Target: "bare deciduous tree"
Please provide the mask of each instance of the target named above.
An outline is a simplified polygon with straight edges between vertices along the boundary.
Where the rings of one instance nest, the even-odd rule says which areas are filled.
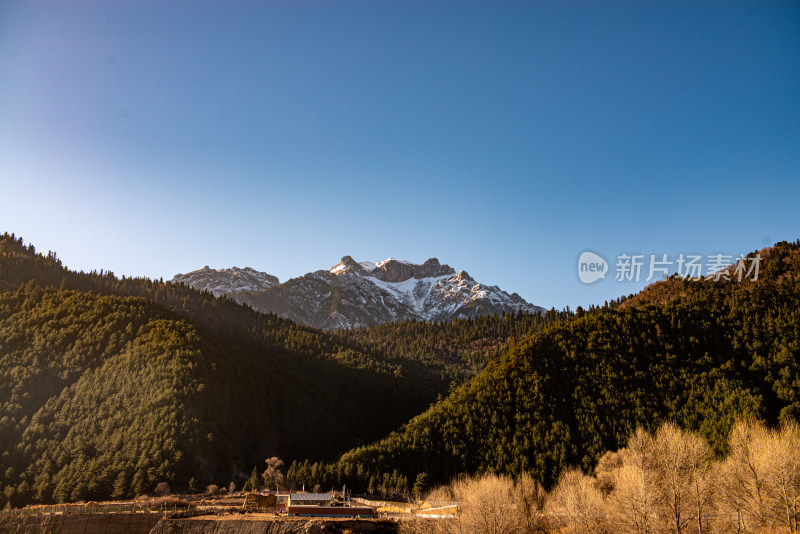
[[[771,491],[771,496],[774,503],[774,511],[777,519],[788,528],[790,533],[798,533],[798,522],[800,522],[800,429],[796,423],[790,422],[783,426],[779,432],[771,432],[767,449],[769,458],[767,474],[768,485]]]
[[[667,530],[679,534],[690,530],[702,534],[709,531],[709,510],[712,505],[713,487],[711,473],[712,454],[707,442],[694,433],[683,430],[676,425],[668,422],[660,427],[652,443],[651,464],[655,472],[658,490],[660,497],[658,514]]]
[[[512,480],[504,476],[490,475],[485,475],[479,478],[467,477],[460,479],[453,483],[453,493],[461,508],[460,519],[462,532],[468,533],[495,534],[502,534],[520,532],[514,502],[514,486]]]
[[[644,429],[638,428],[629,441],[627,448],[620,451],[622,466],[616,470],[614,478],[614,490],[609,499],[610,511],[615,527],[614,531],[635,534],[649,534],[657,530],[657,518],[655,511],[659,505],[660,496],[652,457],[653,439]]]
[[[282,460],[274,456],[265,460],[267,467],[265,471],[262,474],[266,486],[271,488],[282,487],[284,478],[281,468],[284,464]]]
[[[769,430],[762,424],[750,421],[738,421],[734,426],[729,436],[729,455],[720,467],[720,486],[723,497],[721,504],[728,517],[728,522],[735,526],[735,532],[741,532],[770,527],[770,502],[767,482],[769,458],[768,449]]]
[[[603,495],[596,480],[584,474],[579,469],[569,469],[561,478],[553,490],[547,504],[547,511],[554,525],[562,528],[564,533],[603,532],[607,531],[606,510]]]

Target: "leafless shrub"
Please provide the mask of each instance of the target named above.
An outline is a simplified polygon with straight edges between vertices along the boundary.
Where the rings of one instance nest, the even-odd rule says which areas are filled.
[[[433,489],[426,494],[425,500],[429,501],[450,502],[456,500],[453,494],[452,487],[448,485],[443,485],[445,486],[440,486]]]
[[[173,496],[166,496],[152,499],[148,502],[150,506],[189,506],[190,502],[178,498]]]
[[[622,466],[622,457],[618,452],[612,451],[607,451],[600,459],[594,470],[600,489],[604,495],[609,495],[614,488],[614,483],[615,471]]]
[[[169,484],[166,482],[159,482],[154,489],[154,493],[159,496],[165,496],[170,494],[171,490]]]

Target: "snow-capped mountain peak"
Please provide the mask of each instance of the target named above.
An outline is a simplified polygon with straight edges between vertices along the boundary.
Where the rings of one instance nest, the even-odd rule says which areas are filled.
[[[341,258],[339,263],[331,268],[330,272],[334,274],[343,274],[349,272],[366,270],[369,271],[376,269],[376,264],[369,262],[358,263],[349,255]]]
[[[174,281],[183,281],[200,289],[209,289],[217,294],[227,293],[261,311],[272,312],[299,322],[322,328],[352,327],[407,319],[426,320],[451,320],[455,318],[498,313],[514,313],[520,310],[539,314],[543,309],[527,302],[515,293],[510,295],[499,288],[478,283],[464,270],[457,271],[433,257],[420,264],[391,257],[379,262],[365,261],[358,262],[350,256],[343,256],[338,264],[327,270],[315,271],[280,284],[275,277],[249,269],[248,274],[257,273],[268,278],[262,290],[256,283],[249,288],[233,283],[243,278],[240,272],[248,270],[224,269],[218,271],[206,268],[175,277]],[[227,276],[227,286],[219,281],[222,275]]]
[[[365,261],[357,262],[350,256],[343,256],[339,263],[330,269],[331,273],[337,275],[358,273],[363,276],[372,276],[380,280],[390,282],[402,282],[411,278],[420,279],[441,276],[456,273],[449,265],[440,265],[438,258],[430,258],[422,264],[418,264],[405,260],[389,258],[379,262]]]

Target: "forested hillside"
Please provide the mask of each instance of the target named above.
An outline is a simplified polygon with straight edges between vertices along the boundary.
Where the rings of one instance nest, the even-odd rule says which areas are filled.
[[[130,496],[151,490],[159,480],[179,489],[208,484],[240,479],[267,456],[324,458],[380,436],[426,407],[448,385],[441,376],[412,361],[389,361],[343,345],[325,334],[188,288],[140,279],[117,279],[110,273],[74,273],[63,268],[53,253],[43,256],[17,238],[6,235],[0,238],[0,299],[0,484],[4,498],[16,503]]]
[[[539,331],[550,323],[570,317],[573,313],[566,311],[557,311],[553,309],[542,314],[523,313],[481,316],[444,322],[430,322],[410,320],[355,329],[340,329],[330,333],[344,345],[368,351],[388,361],[401,357],[405,359],[421,363],[432,370],[436,370],[457,383],[465,381],[484,369],[487,363],[500,354],[510,340],[521,338],[533,331]]]
[[[557,319],[561,315],[496,317],[433,326],[423,323],[399,325],[394,343],[390,332],[379,334],[386,345],[379,345],[373,332],[353,330],[329,334],[268,314],[260,314],[230,300],[184,286],[139,278],[118,278],[107,272],[78,273],[65,269],[54,253],[40,254],[13,234],[0,237],[0,496],[14,504],[132,496],[151,490],[163,480],[177,490],[242,480],[267,457],[329,459],[354,446],[376,440],[420,412],[456,382],[472,376],[473,359],[479,367],[508,337]],[[440,346],[457,347],[449,356],[426,350],[434,331]]]
[[[336,464],[295,463],[288,474],[299,484],[330,486],[345,482],[351,487],[392,493],[409,489],[419,475],[428,483],[447,482],[456,474],[491,472],[513,475],[528,473],[550,487],[568,465],[590,470],[605,451],[620,449],[638,426],[652,431],[665,419],[702,434],[717,454],[724,453],[728,432],[737,416],[751,416],[771,424],[800,417],[800,243],[781,243],[761,253],[764,258],[759,281],[668,280],[649,287],[639,297],[625,299],[546,327],[514,343],[481,374],[380,442],[345,453]]]

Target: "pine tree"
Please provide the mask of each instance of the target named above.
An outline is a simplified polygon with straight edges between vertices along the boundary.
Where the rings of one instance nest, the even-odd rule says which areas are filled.
[[[427,473],[423,472],[417,475],[412,491],[415,497],[419,498],[428,490],[429,482],[429,477]]]
[[[251,476],[247,483],[249,486],[250,491],[257,491],[260,485],[260,481],[257,467],[254,466],[252,471]]]
[[[119,472],[119,473],[114,482],[113,487],[113,491],[111,496],[116,499],[121,499],[127,496],[129,492],[128,491],[127,473],[123,470]]]

